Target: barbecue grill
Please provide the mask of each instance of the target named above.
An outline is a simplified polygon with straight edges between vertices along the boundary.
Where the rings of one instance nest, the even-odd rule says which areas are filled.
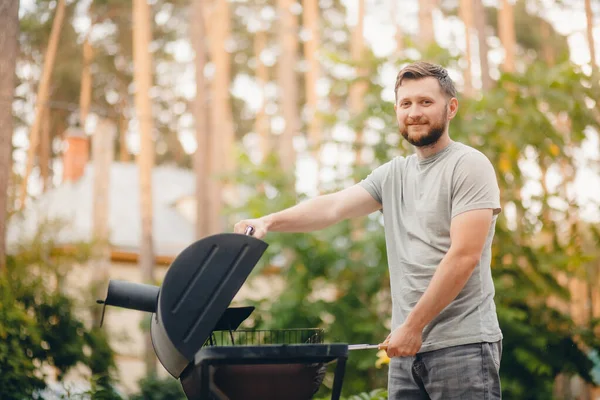
[[[110,279],[106,299],[97,303],[132,309],[152,313],[150,331],[154,350],[160,362],[173,377],[179,380],[188,399],[217,400],[259,399],[264,400],[304,400],[312,398],[321,385],[328,365],[336,362],[331,399],[336,400],[340,397],[348,351],[348,344],[325,344],[323,330],[315,329],[254,330],[237,329],[254,312],[254,307],[229,307],[231,302],[267,248],[266,243],[251,236],[251,230],[244,235],[228,233],[209,236],[190,245],[177,256],[169,268],[161,287]]]

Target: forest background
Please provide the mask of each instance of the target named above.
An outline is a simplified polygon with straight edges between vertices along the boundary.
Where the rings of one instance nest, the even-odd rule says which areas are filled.
[[[393,109],[395,75],[406,62],[425,60],[445,65],[459,88],[460,111],[451,126],[451,137],[481,150],[493,162],[500,185],[503,211],[498,220],[492,267],[504,344],[501,374],[506,399],[593,399],[600,381],[597,322],[600,315],[599,153],[600,99],[597,49],[599,2],[591,0],[301,0],[132,0],[26,1],[0,0],[0,259],[0,296],[0,389],[27,398],[48,386],[40,371],[49,366],[63,374],[81,363],[91,370],[90,393],[119,397],[112,353],[94,310],[91,318],[79,317],[78,302],[61,289],[60,280],[69,274],[69,265],[104,256],[106,232],[98,225],[98,242],[80,244],[75,254],[62,252],[44,226],[35,240],[11,252],[6,248],[6,221],[25,212],[35,199],[63,183],[62,145],[66,132],[75,129],[92,138],[114,132],[108,146],[120,162],[136,162],[139,168],[141,224],[139,263],[144,282],[155,283],[151,172],[157,165],[176,165],[195,174],[196,238],[230,230],[239,218],[261,216],[311,197],[349,186],[392,157],[413,152],[397,132]],[[258,302],[251,327],[264,329],[322,327],[330,342],[377,343],[389,333],[390,297],[382,219],[376,214],[310,234],[269,234],[269,250],[253,274],[275,273],[285,278],[286,291]],[[385,398],[386,369],[372,352],[355,352],[349,360],[343,395]],[[156,373],[148,347],[148,378],[140,387],[141,398],[159,398]],[[326,396],[332,383],[329,375],[318,396]],[[98,276],[100,287],[108,276]]]

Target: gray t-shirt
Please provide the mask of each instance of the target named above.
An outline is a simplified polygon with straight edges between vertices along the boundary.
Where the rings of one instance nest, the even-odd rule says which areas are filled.
[[[419,160],[416,155],[397,157],[375,169],[371,174],[359,183],[382,205],[393,303],[392,322],[393,329],[402,324],[427,288],[434,273],[450,247],[450,225],[453,217],[470,210],[489,208],[494,210],[494,216],[479,263],[459,295],[423,330],[423,343],[420,353],[457,345],[481,342],[494,342],[503,338],[497,319],[494,297],[495,291],[491,274],[491,248],[497,216],[501,209],[498,185],[493,166],[485,155],[473,148],[457,142],[451,142],[445,149],[427,159]]]

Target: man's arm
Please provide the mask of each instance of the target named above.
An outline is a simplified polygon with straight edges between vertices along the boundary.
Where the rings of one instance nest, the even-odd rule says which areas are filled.
[[[367,215],[381,208],[381,204],[373,198],[369,192],[361,186],[357,184],[346,189],[330,194],[320,196],[307,200],[287,209],[256,219],[240,221],[234,227],[234,233],[244,233],[248,226],[254,226],[254,236],[258,238],[264,237],[268,231],[287,232],[308,232],[322,229],[346,219]]]
[[[434,319],[462,290],[480,259],[481,255],[493,217],[492,209],[479,209],[466,212],[453,218],[450,229],[451,245],[449,250],[442,260],[432,278],[428,287],[403,324],[386,339],[388,356],[407,356],[416,354],[421,346],[421,337],[424,327]]]

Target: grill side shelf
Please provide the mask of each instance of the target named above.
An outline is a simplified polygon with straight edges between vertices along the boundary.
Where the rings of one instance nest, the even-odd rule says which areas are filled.
[[[306,362],[330,362],[340,357],[347,358],[348,354],[348,345],[336,343],[334,344],[308,344],[245,346],[225,346],[205,347],[196,353],[194,363],[197,365],[207,361],[206,360],[241,363],[270,363],[279,361],[283,363]]]

